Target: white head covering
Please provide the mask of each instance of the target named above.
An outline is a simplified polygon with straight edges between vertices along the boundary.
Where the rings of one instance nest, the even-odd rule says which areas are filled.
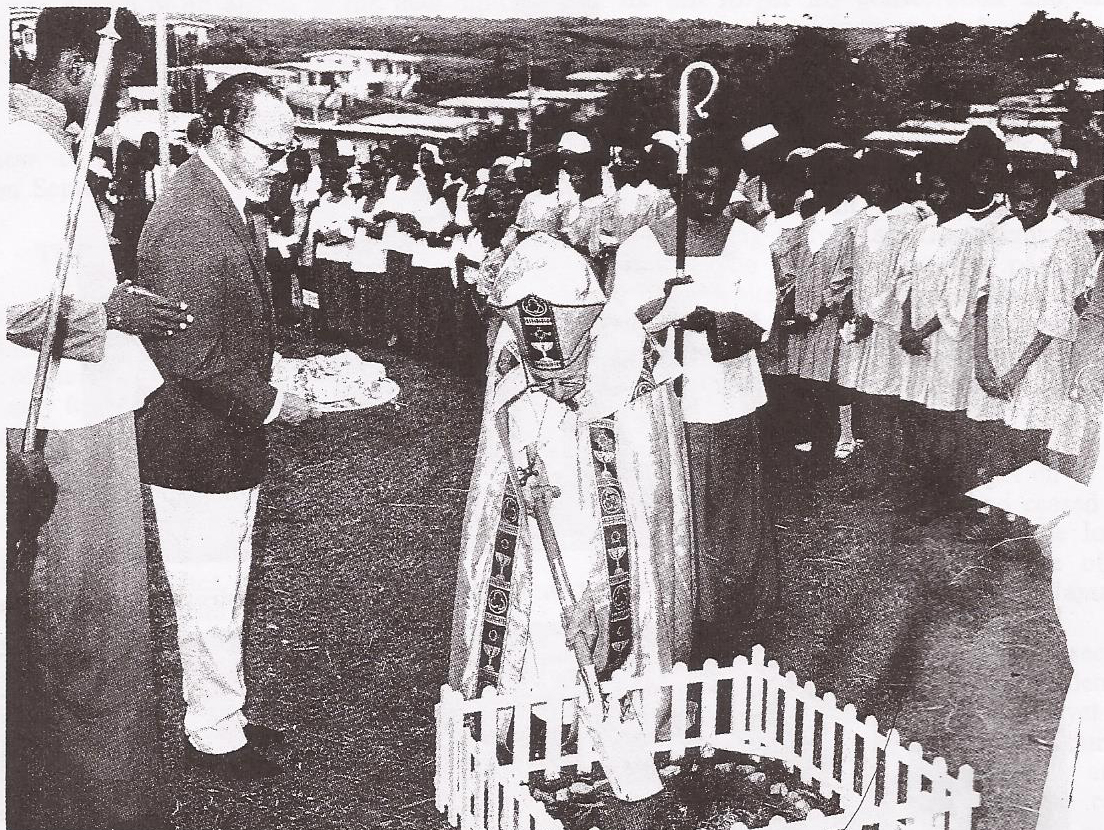
[[[806,147],[798,147],[791,151],[786,157],[787,162],[793,161],[795,159],[803,159],[808,158],[815,154],[816,151],[812,148]]]
[[[584,136],[578,132],[570,131],[562,135],[558,144],[558,149],[568,152],[578,154],[585,154],[591,152],[592,148],[590,141]]]
[[[779,136],[779,133],[773,124],[766,124],[749,131],[742,136],[741,143],[744,151],[749,151],[754,149]]]
[[[496,158],[491,167],[504,166],[508,168],[515,163],[515,158],[511,156],[504,156],[506,155]]]
[[[1035,155],[1055,155],[1055,147],[1044,137],[1037,134],[1030,134],[1026,135],[1013,135],[1006,140],[1006,147],[1009,152],[1018,153],[1029,153]]]
[[[606,299],[597,278],[587,262],[578,252],[563,242],[543,233],[536,233],[520,243],[509,256],[499,272],[497,295],[489,298],[492,304],[501,307],[513,305],[529,295],[535,295],[552,304],[571,307],[604,304]]]
[[[433,143],[426,142],[421,144],[419,148],[419,157],[422,151],[429,151],[437,165],[441,165],[442,163],[439,146]]]
[[[675,132],[668,130],[661,130],[654,133],[651,137],[651,141],[656,144],[660,144],[667,147],[676,152],[678,151],[680,142],[678,136]],[[648,145],[646,149],[650,149],[652,145]]]

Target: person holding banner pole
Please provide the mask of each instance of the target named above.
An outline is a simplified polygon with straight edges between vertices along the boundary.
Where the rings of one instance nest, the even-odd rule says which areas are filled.
[[[0,348],[0,370],[10,463],[38,457],[56,486],[56,503],[40,528],[28,527],[25,550],[33,552],[25,582],[9,584],[9,601],[20,595],[25,618],[9,616],[8,733],[8,827],[58,829],[156,828],[165,826],[161,808],[144,529],[133,414],[162,380],[136,335],[163,339],[188,329],[190,316],[181,304],[117,282],[106,231],[85,181],[94,136],[115,118],[120,93],[137,64],[145,37],[136,19],[125,9],[55,7],[43,10],[37,22],[38,53],[34,75],[27,86],[11,86],[10,125],[3,136],[0,196],[9,241],[20,248],[19,266],[6,277],[8,332]],[[74,166],[71,123],[83,125],[84,134]],[[9,522],[18,503],[22,494],[9,492]]]

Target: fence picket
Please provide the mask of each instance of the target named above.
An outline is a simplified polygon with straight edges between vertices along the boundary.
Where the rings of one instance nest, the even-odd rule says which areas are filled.
[[[532,754],[531,739],[531,727],[533,715],[531,701],[519,698],[515,704],[512,716],[513,735],[512,750],[512,761],[515,768],[514,780],[527,780],[530,767]]]
[[[778,729],[778,710],[781,675],[778,663],[772,659],[767,665],[765,673],[765,739],[762,745],[765,750],[776,751],[780,744]]]
[[[751,669],[745,656],[739,655],[732,665],[730,726],[728,731],[736,738],[746,742],[748,733],[747,720],[748,692],[748,685],[751,674]]]
[[[703,674],[707,676],[702,679],[702,698],[700,718],[701,726],[700,735],[703,743],[711,743],[716,735],[718,684],[717,674],[718,664],[711,658],[705,661]]]
[[[749,741],[757,748],[763,748],[765,739],[764,728],[765,713],[764,690],[767,674],[763,663],[764,655],[762,646],[756,646],[753,650],[752,670],[750,674],[750,693],[748,707],[748,721]]]
[[[679,661],[673,667],[671,673],[671,695],[670,756],[672,760],[681,759],[685,754],[687,742],[686,735],[688,726],[687,709],[688,673],[686,665]]]
[[[858,732],[852,724],[859,725],[856,708],[850,703],[843,708],[843,717],[840,722],[841,748],[841,766],[840,779],[845,793],[856,789],[855,776],[855,766],[857,750]]]
[[[959,768],[957,779],[954,779],[952,786],[952,806],[948,830],[968,830],[972,827],[973,812],[979,803],[979,797],[974,787],[974,769],[968,765],[964,765]]]
[[[793,671],[788,671],[783,679],[781,687],[783,698],[782,753],[782,761],[791,764],[796,764],[798,757],[796,751],[796,714],[797,694],[799,689],[796,676]]]
[[[908,745],[908,751],[911,756],[912,763],[906,764],[906,801],[922,793],[922,776],[921,767],[924,763],[922,748],[920,744],[913,742]]]
[[[823,704],[820,708],[822,716],[821,743],[821,756],[818,766],[823,776],[820,789],[821,796],[829,797],[832,792],[829,782],[835,781],[835,774],[834,765],[836,753],[836,720],[832,713],[836,703],[835,693],[827,692],[822,696]]]
[[[545,730],[545,747],[544,760],[542,764],[546,779],[554,778],[560,775],[562,768],[560,761],[562,752],[562,740],[563,702],[562,693],[558,692],[552,695],[548,701],[546,708],[547,716],[544,720]]]
[[[895,729],[890,731],[888,738],[885,744],[885,756],[883,786],[883,793],[881,805],[885,807],[892,807],[900,803],[899,790],[899,759],[902,751],[900,745],[900,737]],[[882,821],[879,825],[879,830],[897,830],[897,823],[893,821]]]
[[[814,758],[815,741],[816,695],[816,688],[812,681],[807,681],[803,687],[802,704],[802,741],[800,757],[801,761],[801,776],[803,783],[809,784],[813,783],[812,771],[815,767]]]
[[[867,802],[871,804],[877,804],[877,791],[876,787],[878,770],[877,759],[881,738],[878,729],[878,723],[875,717],[869,715],[864,722],[864,731],[862,735],[861,775],[859,792],[864,793],[868,791]]]

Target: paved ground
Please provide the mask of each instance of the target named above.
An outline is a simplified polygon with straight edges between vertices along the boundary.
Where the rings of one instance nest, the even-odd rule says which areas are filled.
[[[432,803],[433,705],[446,670],[456,550],[482,399],[472,384],[388,355],[389,372],[403,386],[402,409],[343,415],[273,438],[274,465],[262,495],[247,637],[252,712],[255,719],[290,730],[294,746],[282,756],[288,772],[271,783],[236,789],[181,769],[179,679],[172,605],[156,555],[151,556],[164,740],[175,823],[182,830],[238,829],[441,828]],[[1070,671],[1050,598],[1046,565],[996,560],[979,548],[959,545],[942,529],[910,545],[895,544],[889,537],[888,514],[879,507],[841,500],[837,477],[804,494],[793,487],[783,493],[779,526],[786,608],[766,643],[771,657],[888,726],[894,719],[905,740],[917,740],[952,765],[973,764],[984,796],[977,830],[1032,830],[1048,753],[1033,738],[1051,738]],[[311,344],[291,343],[284,351],[301,355]]]

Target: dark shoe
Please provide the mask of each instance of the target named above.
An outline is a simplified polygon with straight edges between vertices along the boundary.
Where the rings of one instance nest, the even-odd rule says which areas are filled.
[[[215,755],[198,751],[189,742],[185,742],[185,760],[191,765],[208,770],[224,778],[239,781],[247,781],[279,775],[282,771],[280,765],[262,755],[251,745],[247,744],[241,748],[228,753]]]
[[[287,743],[286,735],[280,730],[262,724],[248,723],[243,727],[243,731],[249,744],[260,749],[283,746]]]

